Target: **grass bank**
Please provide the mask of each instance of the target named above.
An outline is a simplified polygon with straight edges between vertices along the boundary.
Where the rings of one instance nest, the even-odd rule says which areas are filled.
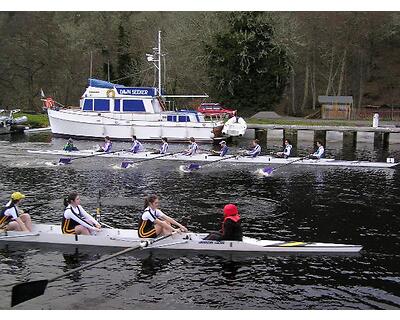
[[[49,121],[47,114],[34,114],[22,113],[18,113],[13,116],[18,117],[26,116],[28,118],[28,122],[26,125],[32,128],[41,128],[50,126]]]

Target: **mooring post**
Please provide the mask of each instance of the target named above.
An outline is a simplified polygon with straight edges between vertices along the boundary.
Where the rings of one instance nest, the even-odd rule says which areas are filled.
[[[343,131],[343,147],[350,147],[351,149],[355,149],[357,145],[357,131]]]
[[[316,141],[320,141],[325,148],[326,146],[326,130],[315,130],[314,133],[314,145],[316,145]]]
[[[382,148],[383,134],[382,132],[374,132],[374,149],[378,149]]]
[[[385,132],[383,135],[383,149],[387,150],[388,148],[389,150],[389,137],[390,133],[389,132]]]
[[[267,129],[256,129],[255,132],[255,138],[259,140],[261,146],[267,147]]]

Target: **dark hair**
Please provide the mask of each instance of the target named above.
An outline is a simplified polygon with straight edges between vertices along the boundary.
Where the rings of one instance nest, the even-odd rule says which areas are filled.
[[[135,140],[137,140],[137,139],[136,135],[134,135],[131,137]]]
[[[322,142],[320,140],[316,140],[316,145],[318,142],[321,146],[322,144]]]
[[[77,196],[78,198],[78,193],[76,192],[72,192],[65,198],[64,199],[64,206],[67,207],[72,201],[76,200]]]
[[[188,139],[192,142],[195,142],[195,138],[194,137],[190,137],[190,139]]]
[[[150,195],[146,197],[144,203],[144,209],[146,209],[149,205],[150,204],[154,202],[154,201],[158,199],[158,196],[156,195]]]
[[[290,144],[290,140],[288,139],[283,140],[288,142],[288,144]]]
[[[105,139],[110,140],[110,137],[108,136],[106,136]]]
[[[253,141],[258,144],[259,144],[259,140],[258,139],[254,139]]]
[[[163,137],[162,140],[166,142],[168,142],[168,141],[167,137]]]

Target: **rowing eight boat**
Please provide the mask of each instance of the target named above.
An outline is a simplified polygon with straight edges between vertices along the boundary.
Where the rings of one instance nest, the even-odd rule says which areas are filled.
[[[292,162],[296,163],[292,165],[330,166],[351,167],[388,168],[395,168],[400,162],[380,162],[358,161],[350,161],[330,159],[325,158],[316,160],[312,159],[302,159],[298,157],[292,157],[287,159],[281,158],[277,158],[270,156],[259,156],[254,158],[248,157],[234,157],[223,161],[228,163],[246,164],[269,165],[273,164],[282,165]],[[142,152],[134,154],[130,152],[118,152],[110,154],[103,154],[90,150],[74,151],[70,152],[59,150],[28,150],[29,153],[38,154],[64,156],[72,157],[79,156],[85,156],[97,154],[108,158],[117,158],[130,160],[141,159],[150,159],[160,157],[158,160],[162,161],[167,160],[198,162],[208,162],[218,160],[224,158],[217,156],[211,156],[207,154],[199,154],[192,156],[187,156],[179,154],[173,154],[162,157],[158,154],[153,154],[149,152]]]
[[[207,233],[183,233],[181,234],[175,234],[168,238],[149,246],[148,248],[157,248],[177,250],[204,251],[213,251],[274,253],[356,253],[363,249],[361,245],[308,242],[292,241],[266,240],[260,240],[243,236],[243,241],[221,241],[203,240]],[[138,237],[137,230],[131,229],[103,229],[93,236],[61,234],[61,229],[59,225],[41,224],[34,224],[32,232],[22,232],[10,231],[5,234],[0,234],[0,242],[44,243],[49,244],[81,246],[124,247],[129,248],[137,245],[143,240]]]

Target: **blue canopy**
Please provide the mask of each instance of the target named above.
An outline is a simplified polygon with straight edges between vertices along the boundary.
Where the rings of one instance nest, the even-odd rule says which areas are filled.
[[[117,84],[114,84],[110,82],[102,80],[90,78],[89,77],[88,82],[89,86],[94,87],[103,88],[107,88],[111,89],[115,87],[120,88],[126,87],[125,86]]]

